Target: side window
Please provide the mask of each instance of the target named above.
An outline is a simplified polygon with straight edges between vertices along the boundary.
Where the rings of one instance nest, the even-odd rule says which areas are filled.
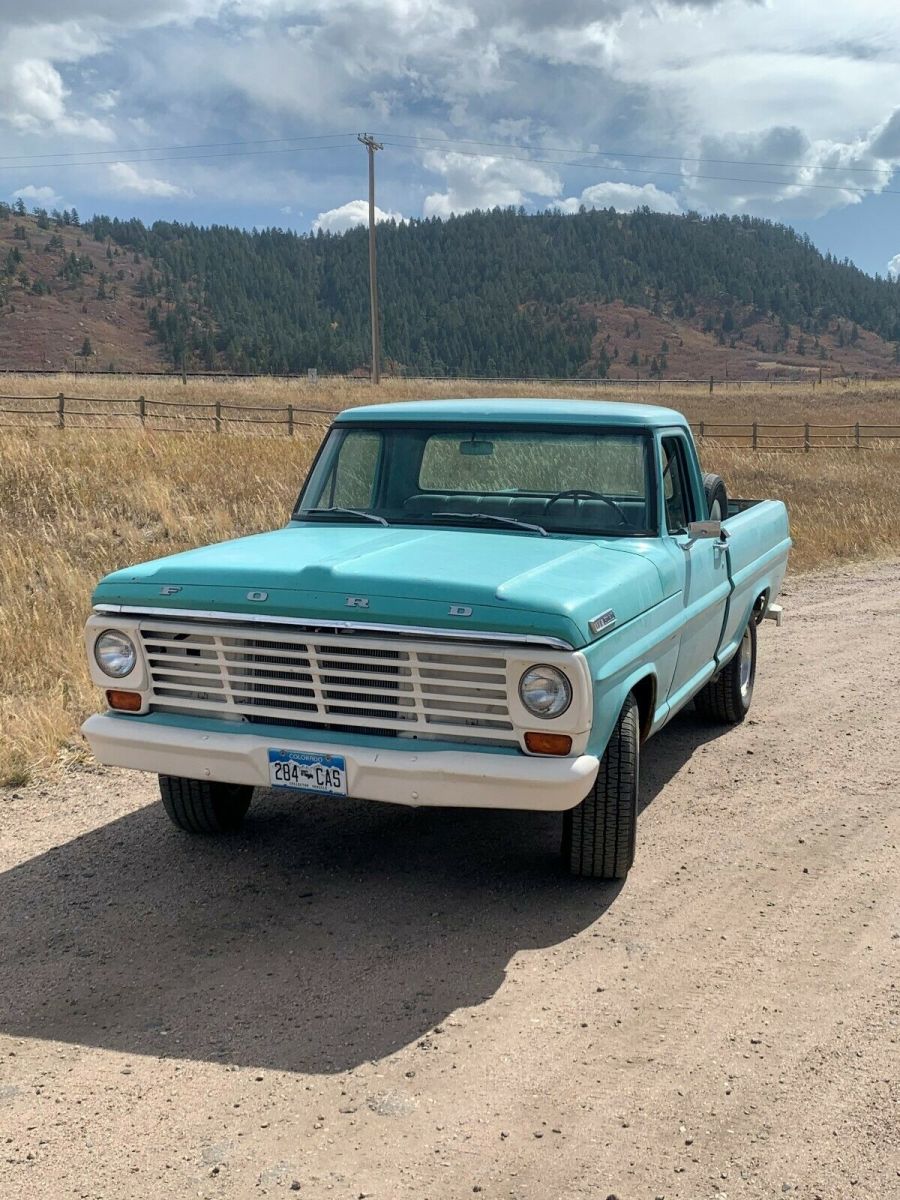
[[[367,431],[351,431],[344,436],[333,470],[318,504],[322,506],[367,509],[372,507],[382,435]]]
[[[690,488],[683,442],[677,437],[663,438],[661,445],[665,508],[667,529],[670,533],[683,532],[692,518],[692,509]]]

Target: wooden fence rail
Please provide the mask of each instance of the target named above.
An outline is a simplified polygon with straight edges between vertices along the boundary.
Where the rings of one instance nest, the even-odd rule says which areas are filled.
[[[631,377],[616,378],[540,376],[502,376],[490,374],[445,375],[409,374],[399,371],[384,371],[381,380],[432,381],[447,383],[547,384],[600,389],[620,387],[659,390],[673,386],[698,387],[712,391],[749,388],[770,389],[787,385],[805,385],[812,389],[824,383],[837,384],[846,387],[857,387],[900,380],[898,373],[880,374],[871,372],[829,373],[822,365],[806,367],[785,367],[747,378],[707,375],[698,378],[642,376],[638,373]],[[86,365],[79,366],[76,357],[72,373],[67,367],[1,367],[0,375],[46,377],[69,373],[85,379],[113,377],[124,381],[157,378],[180,380],[185,384],[190,380],[221,381],[275,379],[315,384],[333,382],[364,386],[370,383],[368,371],[350,375],[307,370],[280,373],[189,370],[124,370],[92,369]]]
[[[154,428],[161,431],[176,431],[181,423],[205,423],[212,432],[220,433],[232,425],[279,425],[290,436],[298,429],[329,421],[340,410],[298,405],[267,406],[220,401],[194,402],[149,399],[142,395],[135,397],[66,396],[63,392],[50,396],[22,396],[0,395],[0,428]],[[114,420],[117,424],[94,425],[97,420],[108,422]],[[119,406],[111,410],[108,405]]]
[[[232,427],[270,427],[269,431],[293,436],[296,431],[314,426],[320,428],[341,410],[299,405],[266,406],[225,401],[187,402],[130,397],[69,396],[59,393],[40,396],[0,395],[0,428],[34,429],[39,428],[77,429],[82,428],[147,428],[165,432],[186,432],[201,423],[212,433],[230,432]],[[871,448],[880,444],[900,442],[900,425],[871,425],[858,422],[842,424],[782,424],[755,422],[741,423],[698,421],[691,426],[699,441],[760,451]]]

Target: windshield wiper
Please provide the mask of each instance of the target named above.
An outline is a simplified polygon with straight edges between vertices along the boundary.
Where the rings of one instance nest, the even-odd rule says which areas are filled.
[[[465,522],[473,520],[478,521],[492,521],[538,533],[542,536],[548,536],[547,530],[540,525],[523,521],[515,518],[489,513],[462,513],[445,511],[428,514],[425,519],[443,518],[459,520]]]
[[[333,507],[319,507],[313,508],[303,511],[299,514],[301,518],[310,515],[333,514],[343,514],[356,516],[387,527],[389,523],[386,519],[376,514],[352,508],[331,506]]]

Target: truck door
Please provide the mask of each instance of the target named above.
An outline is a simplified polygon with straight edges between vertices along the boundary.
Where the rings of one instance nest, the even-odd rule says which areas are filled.
[[[682,626],[678,657],[668,697],[670,705],[675,708],[713,673],[730,590],[727,557],[715,539],[690,540],[687,533],[689,521],[706,519],[706,511],[700,512],[701,500],[691,476],[688,448],[683,433],[674,433],[662,435],[660,442],[664,522],[682,582]]]

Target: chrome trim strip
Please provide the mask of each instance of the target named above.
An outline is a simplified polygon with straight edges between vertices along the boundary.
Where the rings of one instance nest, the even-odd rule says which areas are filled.
[[[451,630],[364,622],[316,620],[268,615],[122,605],[99,604],[93,607],[93,612],[121,615],[169,617],[172,621],[196,620],[294,626],[301,629],[318,629],[377,634],[387,633],[423,639],[442,639],[472,642],[491,642],[534,645],[572,651],[576,648],[570,643],[560,638],[481,631]]]

